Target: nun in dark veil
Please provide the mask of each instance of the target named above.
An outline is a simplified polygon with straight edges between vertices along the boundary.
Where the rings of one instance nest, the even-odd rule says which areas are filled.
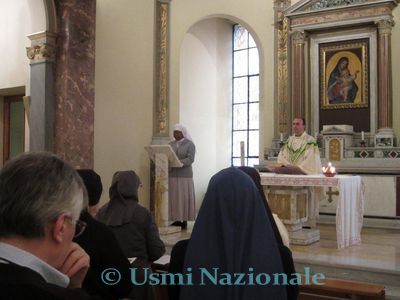
[[[278,250],[278,246],[270,222],[263,205],[261,197],[255,185],[248,176],[236,168],[231,167],[223,170],[214,175],[211,179],[190,239],[186,253],[183,271],[188,273],[188,268],[191,268],[193,285],[185,285],[181,287],[180,300],[212,299],[225,300],[256,300],[265,299],[282,300],[286,299],[285,286],[271,284],[263,285],[232,285],[214,284],[206,280],[205,285],[201,285],[201,273],[198,268],[207,270],[212,274],[217,267],[218,274],[227,273],[233,275],[234,273],[255,274],[265,273],[271,275],[275,273],[282,273],[283,269]]]
[[[151,263],[161,257],[165,252],[165,246],[159,236],[159,232],[150,212],[138,203],[138,189],[141,183],[139,178],[134,171],[121,171],[115,173],[112,180],[112,184],[109,190],[110,201],[101,208],[97,215],[97,219],[109,226],[115,235],[124,253],[127,258],[136,258],[132,265],[137,270],[138,281],[142,282],[143,274],[140,270],[150,267]],[[151,286],[145,286],[133,285],[133,289],[130,296],[136,299],[154,299],[154,292]]]
[[[270,208],[262,187],[261,182],[261,178],[259,173],[256,169],[249,167],[244,166],[238,168],[248,175],[252,179],[256,186],[258,190],[263,201],[268,218],[271,224],[278,247],[279,252],[281,260],[283,265],[284,271],[287,274],[288,278],[292,278],[291,274],[295,273],[295,269],[291,250],[287,247],[284,244],[276,223],[274,219]],[[299,291],[299,287],[296,285],[286,285],[287,299],[289,300],[293,300],[297,299]]]

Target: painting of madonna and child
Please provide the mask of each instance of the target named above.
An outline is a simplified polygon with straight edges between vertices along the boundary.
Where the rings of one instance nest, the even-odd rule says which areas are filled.
[[[320,72],[321,106],[322,109],[359,108],[368,106],[368,61],[367,57],[368,53],[368,44],[365,42],[342,42],[340,43],[332,43],[320,45]]]

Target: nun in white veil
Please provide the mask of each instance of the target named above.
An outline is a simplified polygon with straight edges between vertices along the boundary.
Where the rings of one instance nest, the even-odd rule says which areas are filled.
[[[173,132],[174,140],[169,143],[175,152],[178,158],[183,165],[182,167],[171,168],[169,174],[169,220],[174,221],[173,225],[180,225],[184,230],[187,226],[187,221],[195,219],[195,202],[192,164],[194,161],[196,149],[190,135],[185,127],[179,123],[173,126]]]

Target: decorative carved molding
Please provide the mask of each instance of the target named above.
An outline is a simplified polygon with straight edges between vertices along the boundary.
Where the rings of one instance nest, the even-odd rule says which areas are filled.
[[[153,130],[153,135],[160,136],[168,136],[168,107],[169,103],[168,98],[168,46],[168,15],[169,1],[157,1],[156,6],[157,27],[156,54],[156,76],[155,80],[156,84],[155,103],[155,122]]]
[[[292,33],[291,31],[291,36],[292,40],[295,45],[304,44],[307,37],[305,32],[303,31],[293,31]]]
[[[27,57],[30,59],[32,63],[40,61],[42,62],[46,60],[53,61],[55,60],[55,46],[45,44],[40,46],[39,45],[32,47],[26,47],[26,49]]]
[[[277,11],[281,12],[286,9],[286,8],[290,6],[290,0],[274,0],[274,10]]]
[[[391,34],[392,28],[394,25],[394,21],[390,19],[383,19],[376,22],[378,29],[378,33],[381,35],[387,34]]]
[[[361,4],[366,2],[369,0],[320,0],[316,2],[309,7],[308,10],[317,10],[327,8],[344,6],[357,4]]]
[[[26,47],[26,51],[27,57],[31,60],[31,64],[46,62],[54,62],[56,55],[56,34],[48,32],[41,32],[33,34],[27,36],[31,41],[31,47]]]
[[[360,9],[356,7],[354,8],[338,11],[333,12],[329,11],[315,15],[307,15],[299,17],[294,18],[291,21],[291,25],[292,27],[317,25],[326,23],[330,23],[348,21],[354,20],[356,19],[371,18],[388,14],[391,14],[391,8],[386,6],[381,7],[376,7],[366,8]]]

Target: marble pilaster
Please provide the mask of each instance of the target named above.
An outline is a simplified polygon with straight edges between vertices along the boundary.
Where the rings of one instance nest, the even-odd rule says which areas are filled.
[[[30,151],[48,151],[53,152],[54,148],[54,130],[55,104],[54,84],[54,67],[56,48],[56,34],[45,31],[43,32],[35,33],[27,36],[31,41],[31,46],[26,48],[27,55],[30,60],[31,74],[30,72],[31,84],[29,110],[30,143],[29,148]]]
[[[168,227],[169,219],[169,212],[168,191],[169,193],[168,184],[168,156],[164,153],[155,153],[155,181],[154,185],[155,207],[155,219],[156,223],[159,228],[160,234],[167,234],[177,232],[182,229],[178,227]]]
[[[95,46],[95,30],[96,0],[81,1],[77,0],[60,0],[57,7],[58,27],[58,38],[57,43],[58,47],[55,88],[56,92],[55,141],[55,153],[78,168],[93,168],[94,122],[94,106]]]
[[[390,129],[392,128],[392,113],[393,109],[392,96],[392,70],[391,65],[391,32],[394,22],[390,19],[384,19],[377,22],[378,32],[378,131]]]

